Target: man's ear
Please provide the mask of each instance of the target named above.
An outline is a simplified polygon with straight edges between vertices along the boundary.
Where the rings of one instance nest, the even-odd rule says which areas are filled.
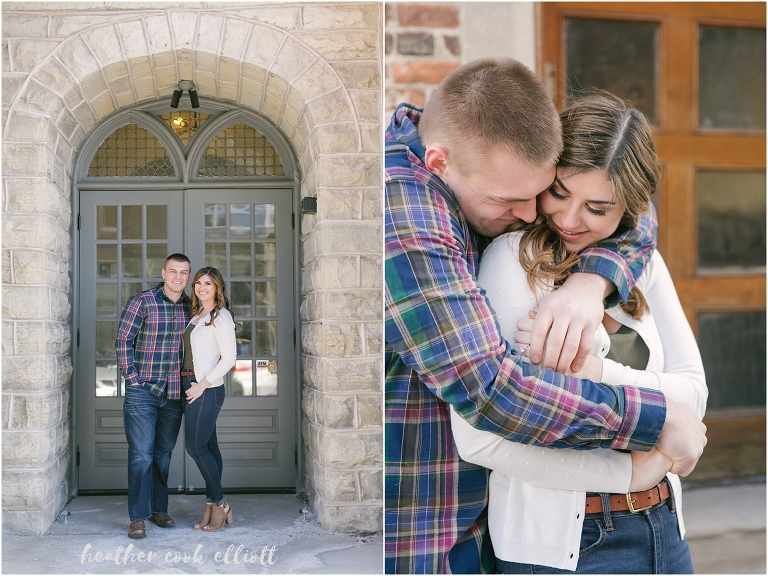
[[[439,177],[443,176],[447,170],[450,164],[450,159],[446,150],[439,146],[430,146],[426,149],[425,156],[425,164],[429,171]]]

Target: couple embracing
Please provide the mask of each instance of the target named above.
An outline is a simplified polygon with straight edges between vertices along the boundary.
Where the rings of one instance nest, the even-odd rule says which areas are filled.
[[[121,316],[115,345],[120,369],[126,383],[123,413],[125,431],[128,442],[128,508],[130,519],[128,537],[141,538],[146,536],[145,520],[149,520],[162,528],[174,527],[175,523],[168,513],[168,478],[171,456],[184,414],[186,449],[197,465],[206,483],[206,502],[202,519],[191,527],[212,533],[233,522],[232,508],[225,501],[221,482],[223,467],[216,435],[216,420],[224,401],[224,376],[236,363],[235,323],[226,295],[223,277],[216,268],[206,267],[197,271],[193,278],[191,299],[185,292],[191,273],[190,259],[182,254],[168,255],[162,270],[163,282],[130,298]]]
[[[465,64],[442,81],[423,110],[404,103],[398,108],[387,131],[385,153],[385,341],[385,569],[389,573],[685,573],[693,570],[684,532],[680,479],[692,471],[706,444],[703,416],[707,394],[700,354],[661,255],[655,251],[655,214],[650,200],[661,174],[649,123],[642,114],[611,94],[598,93],[578,98],[558,115],[542,84],[528,68],[511,59],[488,59]]]

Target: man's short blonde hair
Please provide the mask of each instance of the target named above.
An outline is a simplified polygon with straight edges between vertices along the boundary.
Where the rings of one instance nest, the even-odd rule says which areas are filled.
[[[472,159],[498,148],[505,149],[516,154],[519,158],[536,167],[555,164],[562,150],[561,123],[554,104],[536,75],[522,63],[510,58],[490,58],[475,60],[456,69],[440,84],[427,103],[419,123],[420,138],[424,146],[438,145],[446,149],[452,161],[460,171],[466,174],[472,171]]]

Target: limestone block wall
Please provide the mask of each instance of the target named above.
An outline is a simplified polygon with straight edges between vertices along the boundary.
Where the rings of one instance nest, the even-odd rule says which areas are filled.
[[[38,533],[45,531],[64,505],[68,492],[71,379],[72,217],[72,165],[80,143],[102,118],[123,107],[170,96],[180,79],[193,79],[201,96],[232,101],[266,115],[289,139],[299,160],[302,195],[318,197],[318,214],[301,218],[301,330],[303,376],[302,419],[305,471],[303,484],[324,527],[335,530],[378,531],[382,529],[382,422],[381,357],[382,345],[381,210],[382,6],[377,3],[270,4],[118,2],[114,3],[18,2],[2,5],[3,234],[2,245],[3,384],[2,393],[3,528],[17,532]]]

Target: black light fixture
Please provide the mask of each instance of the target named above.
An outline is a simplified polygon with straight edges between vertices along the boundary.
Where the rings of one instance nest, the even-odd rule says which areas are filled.
[[[192,108],[196,108],[200,107],[197,93],[194,87],[194,83],[189,80],[181,80],[178,84],[178,89],[173,92],[172,98],[170,106],[174,108],[178,108],[179,103],[184,91],[188,91]]]

